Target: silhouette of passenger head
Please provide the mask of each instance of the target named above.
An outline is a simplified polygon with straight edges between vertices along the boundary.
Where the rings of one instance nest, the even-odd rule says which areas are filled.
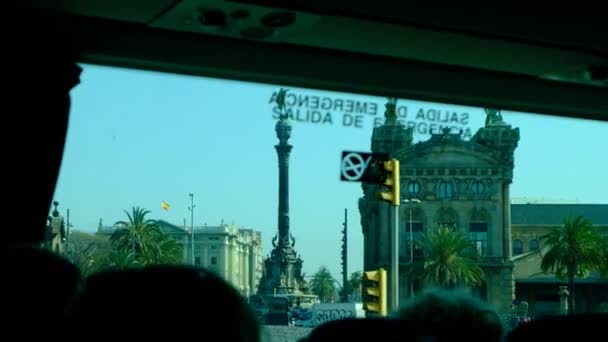
[[[84,290],[73,311],[76,325],[86,330],[93,329],[98,337],[111,338],[117,334],[142,337],[146,336],[155,337],[166,334],[174,339],[196,336],[206,337],[210,340],[214,337],[221,341],[238,342],[245,341],[258,342],[260,338],[260,328],[253,313],[244,299],[233,287],[217,276],[207,271],[184,266],[151,266],[146,268],[120,271],[106,271],[93,275],[87,280]]]
[[[323,342],[346,341],[360,341],[369,340],[386,342],[415,341],[432,341],[434,339],[419,335],[419,327],[409,320],[405,320],[389,318],[368,318],[362,319],[350,318],[326,322],[313,329],[309,336],[300,340],[300,342]]]
[[[405,319],[409,319],[430,330],[429,336],[433,336],[438,340],[498,341],[502,339],[504,331],[503,324],[494,309],[463,291],[457,290],[450,290],[434,289],[425,292],[416,298],[399,312],[398,317]]]
[[[47,250],[31,248],[2,248],[0,252],[0,259],[2,263],[2,296],[0,300],[4,313],[2,321],[3,332],[7,333],[7,329],[19,332],[21,338],[28,340],[27,336],[31,334],[48,334],[47,328],[56,329],[56,325],[65,321],[67,311],[76,295],[81,284],[80,272],[77,267],[65,259]]]

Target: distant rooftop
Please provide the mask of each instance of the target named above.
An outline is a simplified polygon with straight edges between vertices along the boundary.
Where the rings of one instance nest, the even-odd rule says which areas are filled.
[[[240,232],[248,234],[262,234],[254,229],[243,228],[222,223],[223,224],[215,225],[194,226],[195,234],[236,234]],[[180,234],[189,234],[191,228],[188,226],[176,225],[163,220],[157,220],[158,225],[160,226],[161,230],[167,233]],[[105,235],[111,234],[116,230],[116,226],[104,226],[102,225],[97,227],[97,233]]]
[[[565,217],[569,215],[574,217],[579,216],[583,216],[592,221],[594,225],[608,225],[608,204],[511,204],[511,223],[519,225],[527,224],[532,225],[560,225]]]

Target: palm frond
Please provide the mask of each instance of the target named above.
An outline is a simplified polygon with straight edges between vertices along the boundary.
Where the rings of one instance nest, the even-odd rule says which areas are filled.
[[[477,263],[477,255],[474,244],[467,239],[465,235],[459,232],[453,232],[447,227],[441,226],[434,232],[428,232],[424,234],[422,239],[415,242],[423,251],[424,259],[414,263],[410,271],[410,275],[420,280],[440,286],[449,287],[461,284],[466,285],[477,285],[485,282],[485,274],[481,268]]]

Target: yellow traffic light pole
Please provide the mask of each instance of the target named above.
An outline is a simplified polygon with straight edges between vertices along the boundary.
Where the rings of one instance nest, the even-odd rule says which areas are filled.
[[[399,307],[399,209],[398,211],[401,200],[400,193],[400,165],[399,161],[395,159],[391,159],[391,160],[384,162],[384,169],[389,172],[390,176],[386,180],[384,184],[390,188],[390,191],[380,193],[380,197],[384,200],[390,203],[393,218],[391,221],[392,226],[391,227],[391,312],[396,312]]]
[[[369,286],[369,284],[365,285],[366,294],[377,299],[372,302],[365,303],[365,309],[371,311],[375,312],[383,316],[387,316],[387,281],[386,270],[380,267],[380,269],[371,271],[367,271],[363,273],[363,280],[369,282],[373,282],[375,286]]]

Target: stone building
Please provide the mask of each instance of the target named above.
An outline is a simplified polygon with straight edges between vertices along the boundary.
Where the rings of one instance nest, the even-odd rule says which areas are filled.
[[[431,135],[430,139],[414,144],[411,130],[399,124],[393,109],[394,103],[388,103],[385,124],[374,129],[372,137],[372,151],[386,153],[400,161],[402,204],[399,209],[400,249],[400,301],[405,300],[409,294],[420,290],[424,285],[407,279],[406,272],[411,264],[410,233],[414,240],[421,239],[422,233],[435,229],[440,223],[465,233],[476,246],[486,275],[486,283],[482,286],[471,289],[477,296],[494,304],[501,313],[510,313],[514,300],[528,302],[532,316],[560,313],[560,286],[566,285],[566,281],[558,279],[555,275],[541,272],[541,263],[543,252],[541,237],[562,224],[565,216],[582,216],[591,220],[600,233],[608,239],[608,204],[511,204],[509,189],[513,180],[514,162],[513,154],[519,139],[519,131],[504,122],[498,111],[489,109],[485,127],[478,130],[471,140],[465,141],[458,135],[446,130]],[[378,199],[379,185],[363,184],[364,195],[359,202],[364,240],[364,269],[368,270],[383,267],[390,271],[390,250],[391,242],[389,205]],[[608,312],[608,280],[595,273],[584,279],[576,279],[575,298],[575,310],[582,312]],[[421,251],[413,249],[413,259],[422,258]]]
[[[400,303],[424,285],[407,278],[406,273],[411,264],[410,242],[410,226],[414,240],[421,238],[422,233],[435,229],[442,224],[464,233],[474,242],[481,257],[481,265],[486,274],[486,284],[472,290],[481,297],[491,302],[502,312],[510,312],[515,290],[512,256],[509,189],[513,179],[514,160],[513,155],[519,139],[519,130],[503,122],[497,110],[487,110],[488,118],[485,125],[468,141],[463,140],[460,134],[453,134],[448,127],[431,135],[429,140],[413,144],[412,129],[405,127],[398,122],[394,102],[388,102],[384,125],[374,128],[371,145],[373,152],[387,153],[400,161],[402,200],[418,199],[420,203],[410,202],[399,207],[400,253]],[[364,195],[359,202],[364,240],[364,269],[368,270],[383,267],[390,271],[390,217],[388,204],[378,199],[379,185],[363,184]],[[413,250],[413,258],[422,258],[420,251]]]
[[[567,285],[567,281],[556,278],[554,274],[543,273],[540,268],[543,253],[542,242],[540,238],[548,233],[553,229],[560,226],[565,216],[582,216],[590,220],[601,235],[608,239],[608,204],[511,204],[512,222],[512,251],[515,268],[516,296],[518,300],[528,301],[530,313],[535,316],[559,312],[559,298],[558,291],[559,287]],[[582,312],[608,312],[608,279],[600,277],[596,272],[583,279],[577,279],[574,293],[575,305],[575,310]]]
[[[257,291],[263,271],[263,256],[261,232],[250,229],[241,229],[231,225],[222,224],[218,226],[194,226],[194,245],[191,238],[190,227],[179,226],[160,220],[158,223],[162,231],[176,239],[177,243],[182,246],[183,260],[184,264],[199,266],[214,272],[229,282],[245,296],[249,296]],[[115,228],[99,226],[98,233],[109,236]]]

